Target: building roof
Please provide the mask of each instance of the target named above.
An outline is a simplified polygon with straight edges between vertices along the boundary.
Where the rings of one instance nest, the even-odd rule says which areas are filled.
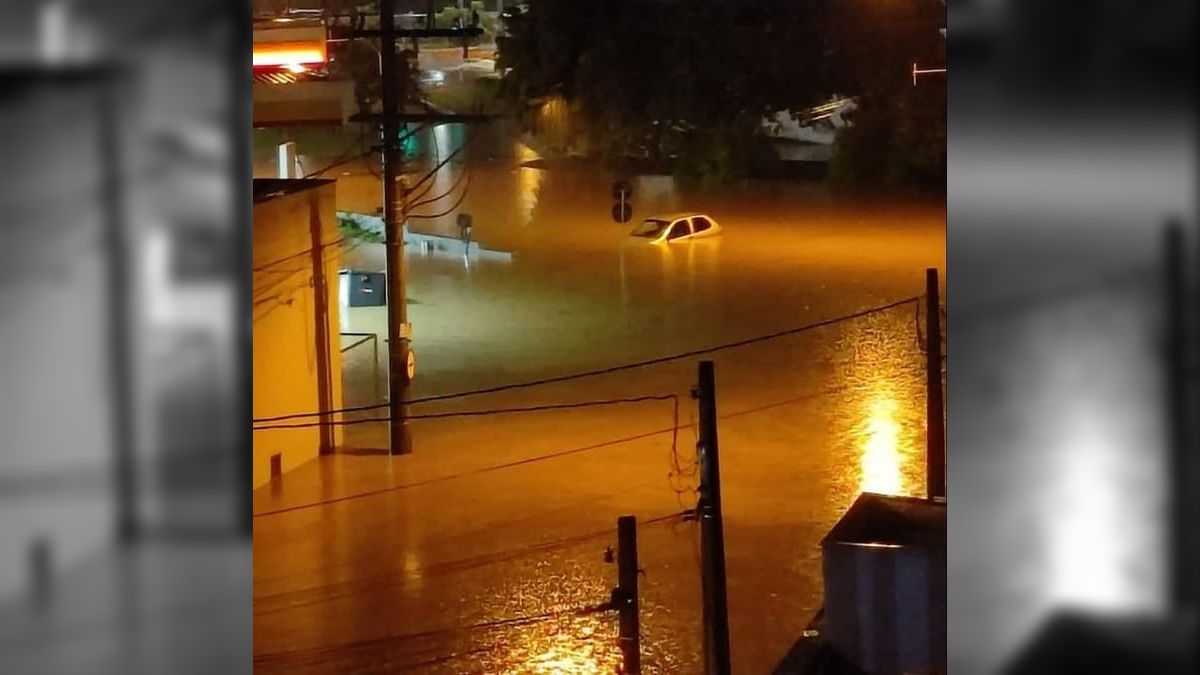
[[[863,493],[821,541],[822,546],[833,544],[905,546],[924,548],[946,548],[946,501],[932,501],[920,498],[884,495],[873,493]]]
[[[864,671],[857,667],[834,647],[822,638],[801,637],[793,646],[772,672],[772,675],[865,675]]]
[[[255,204],[282,196],[317,188],[326,185],[336,183],[334,179],[302,179],[257,178],[253,179],[253,199]]]

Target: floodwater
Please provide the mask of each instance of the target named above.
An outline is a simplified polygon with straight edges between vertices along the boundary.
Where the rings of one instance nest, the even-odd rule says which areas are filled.
[[[255,668],[269,672],[612,673],[618,661],[615,614],[588,609],[607,600],[617,575],[604,550],[616,546],[616,518],[629,513],[638,516],[643,670],[649,673],[699,672],[702,661],[698,530],[674,514],[695,504],[695,402],[690,396],[700,357],[715,360],[733,658],[737,672],[770,672],[821,606],[820,538],[861,491],[924,494],[924,363],[918,340],[916,303],[720,351],[577,379],[414,405],[414,416],[654,396],[672,398],[577,408],[413,420],[413,455],[387,457],[385,423],[346,425],[346,452],[303,466],[255,494]],[[467,185],[460,208],[440,218],[411,220],[413,230],[456,236],[455,214],[472,213],[475,241],[514,254],[509,262],[408,253],[408,291],[418,368],[411,395],[419,398],[554,377],[699,350],[826,321],[922,294],[925,267],[945,268],[943,207],[837,203],[817,184],[690,185],[664,177],[633,177],[635,218],[679,210],[705,211],[724,227],[720,237],[657,247],[631,241],[609,217],[611,174],[584,168],[531,169],[532,151],[517,145],[512,155],[449,165],[438,174],[426,198]],[[339,208],[373,213],[379,204],[380,183],[360,163],[337,168]],[[382,391],[365,344],[346,353],[346,405],[374,403]],[[342,308],[344,332],[379,332],[380,363],[386,363],[384,308]],[[382,271],[383,246],[353,243],[344,252],[345,268]],[[441,156],[461,142],[461,131],[445,126],[436,131]],[[458,193],[415,212],[448,211]]]

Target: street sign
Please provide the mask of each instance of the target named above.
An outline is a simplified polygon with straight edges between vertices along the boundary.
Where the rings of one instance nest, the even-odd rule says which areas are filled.
[[[407,379],[411,381],[414,378],[416,369],[416,360],[415,353],[410,346],[407,352],[406,369]]]
[[[612,207],[612,217],[615,222],[623,224],[629,222],[632,217],[632,207],[627,201],[622,201]]]
[[[611,212],[613,220],[618,223],[626,223],[632,218],[632,209],[630,202],[632,195],[632,187],[628,181],[621,180],[613,183],[612,190],[613,199],[617,202],[613,207]]]

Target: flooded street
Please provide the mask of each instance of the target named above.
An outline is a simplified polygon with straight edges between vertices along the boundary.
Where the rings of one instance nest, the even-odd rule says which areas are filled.
[[[610,219],[612,174],[581,167],[542,169],[520,164],[537,156],[518,145],[512,156],[452,163],[437,174],[425,198],[452,194],[413,213],[438,214],[453,206],[464,183],[468,192],[457,210],[440,217],[410,220],[412,231],[457,236],[456,213],[472,213],[475,239],[486,249],[512,252],[511,262],[408,251],[409,315],[417,364],[412,396],[419,399],[656,360],[653,364],[544,384],[412,405],[413,455],[387,457],[385,422],[346,425],[345,452],[303,466],[255,493],[255,664],[264,672],[611,673],[618,662],[615,613],[594,611],[616,584],[616,564],[605,563],[605,547],[616,547],[616,518],[629,513],[638,517],[643,669],[649,673],[687,673],[701,670],[701,599],[697,526],[677,515],[695,504],[696,402],[690,397],[699,358],[715,360],[733,654],[737,673],[770,672],[821,606],[820,538],[861,491],[924,494],[924,384],[916,302],[899,302],[923,294],[925,267],[945,268],[944,208],[840,203],[815,184],[759,183],[731,186],[692,185],[662,176],[632,178],[634,219],[685,210],[709,213],[723,228],[720,236],[656,247],[632,240]],[[387,383],[375,380],[370,344],[345,353],[346,406],[377,404]],[[362,163],[337,168],[339,209],[373,214],[379,206],[380,184]],[[345,333],[378,333],[379,364],[386,364],[385,308],[341,307]],[[346,242],[342,266],[357,271],[383,271],[383,245]],[[428,161],[460,145],[463,132],[447,125],[422,139]],[[552,410],[441,417],[453,413],[647,397],[651,400]],[[667,358],[745,340],[741,346],[677,359]],[[895,302],[895,307],[842,321],[829,321]],[[749,339],[812,325],[773,339]],[[357,423],[387,409],[352,417]]]

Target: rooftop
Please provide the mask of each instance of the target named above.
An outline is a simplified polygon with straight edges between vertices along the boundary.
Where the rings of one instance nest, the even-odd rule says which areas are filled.
[[[863,492],[821,541],[822,546],[834,544],[904,546],[927,548],[944,548],[946,544],[946,501],[930,501],[922,498],[895,496]]]

